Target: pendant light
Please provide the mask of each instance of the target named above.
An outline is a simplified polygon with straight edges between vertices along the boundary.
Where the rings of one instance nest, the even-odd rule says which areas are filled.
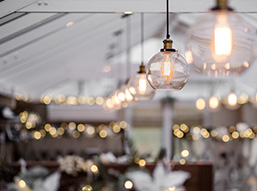
[[[150,85],[156,90],[160,89],[165,90],[165,89],[170,90],[179,90],[183,88],[187,82],[188,81],[189,73],[188,65],[186,61],[176,50],[172,48],[172,43],[174,42],[170,39],[169,30],[169,0],[167,0],[167,33],[166,38],[163,42],[164,44],[164,48],[160,50],[160,52],[154,55],[150,60],[147,65],[147,79]]]
[[[213,95],[209,98],[208,102],[209,106],[210,109],[214,111],[218,109],[220,105],[220,100],[218,96],[217,95]]]
[[[231,91],[227,97],[227,99],[225,101],[225,107],[230,110],[235,110],[239,108],[240,106],[238,103],[238,98],[235,92],[233,91]]]
[[[207,74],[210,76],[221,76],[236,75],[245,71],[253,62],[255,58],[254,51],[255,46],[254,39],[255,41],[256,30],[252,25],[248,23],[238,14],[228,6],[227,0],[216,0],[216,7],[212,8],[209,12],[200,17],[194,25],[190,29],[187,34],[186,53],[186,58],[189,64],[193,64],[197,71],[203,73]]]
[[[130,92],[133,96],[135,100],[151,100],[153,97],[155,93],[155,91],[150,85],[147,81],[146,76],[146,72],[144,62],[144,50],[143,46],[144,36],[144,16],[142,12],[141,14],[141,65],[140,65],[138,73],[131,78],[128,83],[129,90]]]

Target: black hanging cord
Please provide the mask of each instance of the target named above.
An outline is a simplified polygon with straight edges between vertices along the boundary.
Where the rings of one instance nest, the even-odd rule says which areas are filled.
[[[127,78],[130,78],[131,74],[131,67],[130,52],[130,35],[131,37],[130,31],[131,33],[130,28],[130,16],[131,15],[127,16],[127,56],[126,54],[127,58]]]
[[[166,7],[167,5],[166,9],[167,7],[167,14],[166,12],[167,19],[166,17],[167,21],[167,31],[166,38],[169,39],[170,38],[169,29],[169,0],[165,1],[167,2]]]
[[[141,13],[141,65],[144,65],[144,15],[145,14]]]

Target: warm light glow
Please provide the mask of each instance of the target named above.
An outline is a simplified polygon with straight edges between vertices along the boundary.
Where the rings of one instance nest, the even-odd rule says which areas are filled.
[[[106,138],[107,136],[107,131],[106,130],[102,130],[99,132],[99,136],[102,138]]]
[[[183,165],[186,163],[186,160],[184,159],[180,159],[179,162],[182,166]]]
[[[140,167],[145,167],[146,163],[147,162],[143,159],[140,159],[138,163]]]
[[[205,138],[208,138],[210,135],[208,131],[204,128],[202,130],[201,128],[201,132],[200,130],[202,136]]]
[[[57,133],[60,135],[63,135],[64,133],[64,129],[65,128],[61,127],[57,129]]]
[[[46,95],[43,99],[43,103],[46,104],[50,104],[52,100],[52,97],[48,95]]]
[[[162,62],[161,71],[161,76],[165,78],[167,80],[169,80],[174,75],[174,71],[173,67],[174,67],[169,54],[165,54],[165,56]]]
[[[130,88],[129,86],[129,91],[132,95],[136,94],[136,91],[134,87],[132,85]]]
[[[177,131],[176,135],[178,138],[182,138],[184,135],[185,134],[181,131]]]
[[[78,99],[74,96],[69,96],[66,101],[67,104],[70,105],[77,105],[78,103]]]
[[[249,96],[245,93],[244,93],[240,95],[238,99],[238,103],[240,104],[244,104],[248,102]]]
[[[98,105],[102,105],[104,103],[104,99],[101,97],[97,97],[96,100],[96,104]]]
[[[26,186],[26,182],[24,180],[20,180],[18,183],[18,186],[21,188],[25,188]]]
[[[177,124],[176,124],[174,125],[173,126],[173,130],[178,129],[181,127]]]
[[[107,65],[103,67],[103,72],[107,72],[106,73],[111,71],[111,67],[108,65]]]
[[[211,136],[214,137],[215,137],[219,134],[218,133],[216,130],[212,130],[211,132]]]
[[[133,185],[134,184],[130,181],[128,180],[124,183],[124,187],[127,189],[132,189]]]
[[[45,137],[46,135],[46,131],[43,129],[40,130],[41,136],[41,137]]]
[[[147,82],[145,76],[145,74],[141,74],[139,80],[138,86],[139,94],[145,94],[145,93],[147,89]]]
[[[69,27],[73,25],[75,23],[71,22],[68,22],[66,25],[66,27]]]
[[[121,128],[125,129],[127,126],[128,125],[126,121],[121,121],[119,124]]]
[[[126,87],[125,91],[125,95],[126,101],[131,102],[133,99],[133,97],[128,89]]]
[[[93,189],[91,185],[87,185],[83,187],[82,190],[83,191],[92,191]]]
[[[227,25],[227,16],[224,14],[219,14],[217,17],[217,23],[214,30],[214,46],[215,54],[219,56],[228,56],[231,54],[232,50],[232,32],[231,28]]]
[[[201,98],[200,98],[198,99],[197,99],[196,103],[196,107],[198,110],[202,110],[205,109],[206,103],[205,105],[205,100]]]
[[[194,127],[193,131],[195,134],[199,134],[200,132],[200,128],[198,127]]]
[[[78,131],[74,131],[72,135],[73,135],[73,137],[77,139],[78,138],[80,137],[80,133]]]
[[[44,129],[48,132],[50,130],[51,126],[50,124],[45,124]]]
[[[76,124],[74,122],[70,122],[69,124],[69,128],[70,130],[74,130],[76,128]]]
[[[85,126],[83,124],[79,124],[77,127],[77,128],[79,132],[83,132],[85,130]]]
[[[228,99],[228,103],[230,106],[234,106],[237,105],[237,99],[238,101],[236,94],[232,92],[232,93],[229,94]]]
[[[222,139],[224,142],[228,142],[230,139],[231,138],[227,135],[223,135],[222,138]]]
[[[88,126],[86,130],[86,131],[88,135],[92,135],[96,132],[95,131],[94,127],[90,126]]]
[[[214,96],[212,96],[209,100],[209,106],[211,109],[215,109],[218,108],[219,104],[219,100],[218,97]]]
[[[192,64],[193,63],[193,59],[192,52],[189,50],[188,49],[185,53],[185,57],[188,64]]]
[[[91,168],[90,168],[93,173],[98,173],[98,167],[96,165],[92,165]]]
[[[174,185],[173,187],[169,187],[168,190],[169,191],[175,191],[176,189],[176,187]]]
[[[126,97],[124,91],[123,93],[122,91],[118,93],[118,98],[121,102],[125,101]]]
[[[244,65],[247,69],[250,65],[249,63],[245,61],[244,64]]]
[[[119,125],[118,126],[117,124],[113,126],[113,130],[115,133],[119,133],[121,129]]]
[[[57,133],[56,128],[52,127],[51,127],[49,131],[49,132],[51,135],[55,135]]]
[[[79,104],[85,104],[87,100],[86,97],[82,96],[79,96],[77,100]]]
[[[93,105],[94,104],[96,100],[92,97],[90,97],[87,99],[87,103],[90,105]]]
[[[189,130],[188,126],[186,124],[182,124],[181,123],[180,128],[183,132],[188,132]],[[174,129],[174,126],[173,127]]]
[[[124,11],[124,14],[133,14],[133,12],[131,11]]]
[[[232,137],[235,139],[237,139],[239,137],[239,133],[235,131],[235,132],[232,133]]]
[[[37,131],[34,133],[34,137],[37,141],[38,140],[41,138],[41,133]]]
[[[181,156],[184,157],[188,157],[189,155],[189,151],[188,150],[184,150],[181,152]]]

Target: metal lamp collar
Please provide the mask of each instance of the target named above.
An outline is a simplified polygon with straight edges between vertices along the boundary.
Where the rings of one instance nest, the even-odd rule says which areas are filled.
[[[165,47],[160,50],[162,52],[177,52],[177,50],[172,48],[172,43],[174,42],[169,38],[167,38],[163,40],[164,46]]]
[[[217,0],[216,2],[216,6],[211,9],[213,11],[218,11],[222,10],[227,11],[233,11],[233,9],[232,8],[228,6],[228,0]]]
[[[145,66],[143,63],[140,65],[140,70],[139,68],[138,74],[145,74],[146,73]]]

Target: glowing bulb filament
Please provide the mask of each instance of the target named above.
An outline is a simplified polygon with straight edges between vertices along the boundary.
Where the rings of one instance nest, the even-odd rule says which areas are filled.
[[[162,77],[166,78],[167,79],[171,78],[174,74],[173,65],[169,55],[167,54],[166,54],[161,67],[161,73]]]
[[[228,56],[231,54],[232,50],[232,32],[231,28],[227,25],[227,16],[225,15],[220,15],[217,17],[218,23],[215,27],[214,32],[214,50],[216,55],[221,56]]]
[[[144,77],[144,76],[139,79],[138,89],[140,94],[144,94],[146,91],[147,87],[147,83],[145,78]]]

